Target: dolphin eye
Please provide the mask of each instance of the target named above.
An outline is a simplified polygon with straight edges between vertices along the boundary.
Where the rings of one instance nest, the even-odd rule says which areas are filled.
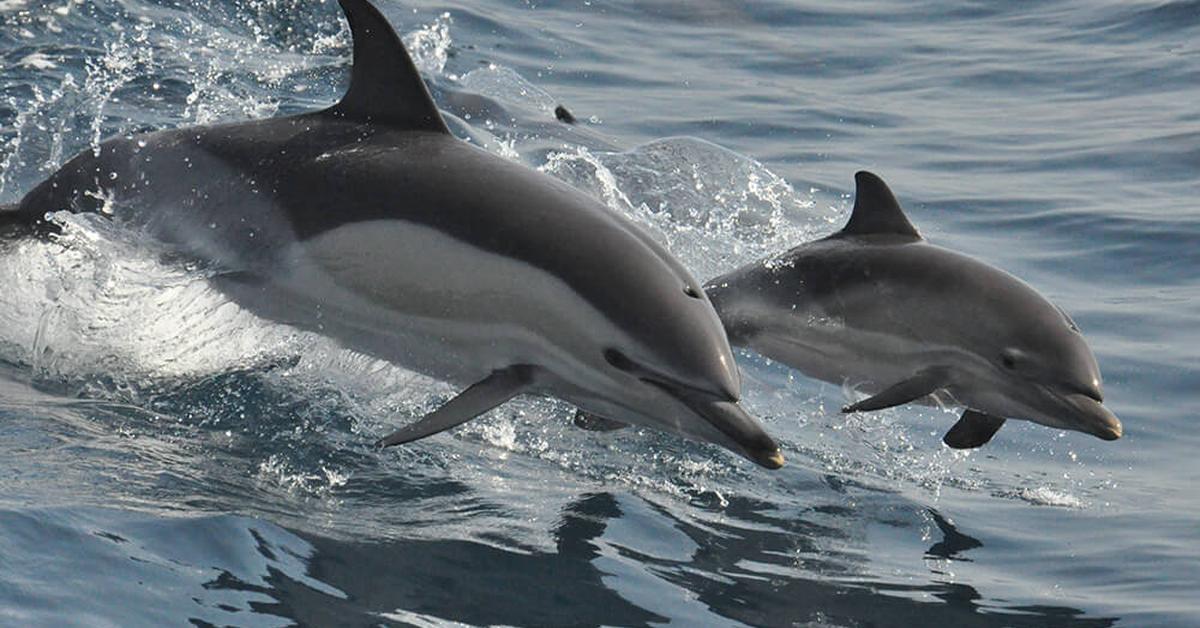
[[[1015,355],[1009,352],[1004,352],[1001,356],[1001,363],[1006,369],[1011,370],[1015,370],[1017,364],[1017,360]]]
[[[619,370],[628,372],[634,370],[635,366],[634,362],[619,350],[613,348],[609,348],[604,351],[604,358],[608,363]]]
[[[700,299],[702,298],[700,291],[696,288],[690,285],[684,285],[684,293],[691,298]]]

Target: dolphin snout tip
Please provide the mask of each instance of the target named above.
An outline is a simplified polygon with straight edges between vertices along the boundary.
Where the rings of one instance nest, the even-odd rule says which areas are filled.
[[[1112,441],[1121,438],[1123,434],[1123,427],[1120,421],[1114,417],[1111,422],[1107,422],[1093,432],[1098,437],[1107,441]]]
[[[786,462],[780,450],[777,449],[769,452],[763,452],[753,458],[754,462],[765,468],[772,470],[776,470],[783,467]]]
[[[1084,406],[1091,406],[1091,416],[1090,425],[1086,431],[1091,433],[1098,438],[1102,438],[1106,441],[1114,441],[1122,436],[1124,430],[1119,419],[1110,410],[1096,401],[1085,401]]]
[[[1097,399],[1097,395],[1079,392],[1071,392],[1059,397],[1060,403],[1065,402],[1066,415],[1062,417],[1066,423],[1057,423],[1051,424],[1092,435],[1103,440],[1112,441],[1121,438],[1123,434],[1123,427],[1121,421],[1113,412]]]
[[[772,470],[781,468],[786,463],[777,443],[767,433],[761,424],[742,409],[737,403],[725,401],[701,401],[684,395],[684,399],[701,418],[717,430],[715,437],[706,439],[723,446],[730,450],[763,467]]]

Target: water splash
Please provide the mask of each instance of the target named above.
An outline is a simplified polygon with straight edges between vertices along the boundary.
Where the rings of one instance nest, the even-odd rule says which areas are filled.
[[[414,63],[422,73],[436,75],[443,75],[448,58],[452,42],[450,34],[451,17],[449,13],[443,13],[431,23],[407,34],[402,38],[412,57]]]
[[[1059,507],[1075,509],[1083,509],[1086,503],[1078,497],[1049,486],[1041,486],[1030,488],[1023,488],[1011,495],[1034,505]]]
[[[316,472],[303,468],[298,469],[290,462],[277,455],[271,455],[258,466],[258,477],[263,481],[282,487],[290,493],[319,498],[327,498],[340,488],[345,486],[352,476],[352,472],[321,464]]]
[[[106,107],[110,104],[116,92],[127,85],[136,77],[147,73],[154,64],[153,48],[148,45],[150,27],[145,23],[135,23],[130,34],[124,32],[118,33],[117,38],[104,43],[104,53],[100,58],[91,57],[86,60],[86,78],[81,88],[88,96],[92,107],[90,145],[94,154],[99,155],[101,141],[108,130],[104,124]],[[51,159],[57,163],[61,155],[52,154]],[[125,126],[129,122],[118,122],[117,127]]]
[[[664,138],[624,152],[594,152],[579,146],[550,154],[542,170],[593,193],[611,207],[648,229],[700,277],[710,277],[813,238],[833,216],[819,213],[811,197],[800,196],[788,183],[757,161],[697,138]]]
[[[0,137],[8,136],[0,149],[0,195],[6,190],[10,181],[21,181],[44,172],[52,171],[61,162],[69,124],[73,117],[64,112],[73,109],[77,97],[78,87],[74,74],[66,73],[59,84],[48,89],[36,84],[28,86],[28,96],[23,98],[13,94],[7,98],[8,105],[16,112],[11,125],[0,125]],[[30,174],[25,173],[31,164],[34,172]]]
[[[548,113],[553,112],[558,102],[551,94],[530,82],[512,68],[491,63],[484,67],[471,70],[458,79],[458,85],[465,89],[502,102],[525,108],[530,111]]]

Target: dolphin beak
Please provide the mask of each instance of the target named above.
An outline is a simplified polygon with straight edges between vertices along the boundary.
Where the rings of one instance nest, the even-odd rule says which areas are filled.
[[[743,410],[737,403],[719,400],[703,400],[682,396],[683,401],[702,418],[728,438],[733,443],[723,443],[729,448],[762,467],[774,470],[780,468],[786,463],[777,443],[767,434],[759,422]]]
[[[728,400],[706,391],[666,383],[662,381],[643,377],[642,381],[659,389],[683,404],[717,432],[701,434],[688,430],[680,430],[703,440],[726,447],[761,466],[772,470],[781,468],[785,461],[778,445],[766,432],[761,423],[743,410],[736,401]]]
[[[1081,394],[1070,394],[1065,397],[1068,403],[1075,410],[1079,425],[1079,430],[1109,441],[1119,439],[1123,433],[1123,428],[1119,419],[1093,396]]]
[[[767,456],[761,461],[757,461],[760,465],[772,470],[782,468],[786,462],[781,452],[777,450]]]

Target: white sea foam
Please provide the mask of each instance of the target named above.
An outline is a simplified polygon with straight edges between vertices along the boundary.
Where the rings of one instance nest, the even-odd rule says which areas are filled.
[[[1085,502],[1078,497],[1062,490],[1048,486],[1040,486],[1031,488],[1022,488],[1014,494],[1019,498],[1034,505],[1060,507],[1076,509],[1085,508]]]
[[[611,207],[648,229],[696,274],[706,278],[773,253],[790,248],[826,229],[826,222],[836,215],[818,211],[811,198],[797,193],[792,186],[757,161],[695,137],[664,138],[627,151],[615,152],[592,151],[584,147],[573,147],[551,154],[541,170],[591,191]]]
[[[35,52],[23,57],[18,63],[19,66],[31,68],[37,70],[47,70],[57,68],[57,63],[45,54],[39,52]]]

